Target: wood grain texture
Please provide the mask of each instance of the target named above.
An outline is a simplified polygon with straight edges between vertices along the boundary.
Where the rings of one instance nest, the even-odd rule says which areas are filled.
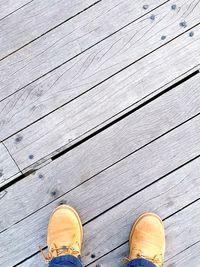
[[[188,13],[188,1],[181,0],[182,6],[181,11],[173,12],[169,3],[157,9],[155,15],[156,19],[152,20],[149,14],[125,28],[121,31],[95,46],[79,56],[68,62],[59,68],[21,90],[0,103],[1,116],[0,121],[1,128],[0,139],[4,139],[49,113],[72,100],[91,88],[152,51],[186,30],[186,28],[180,26],[179,24],[184,14],[188,14],[187,19],[188,28],[194,26],[199,20],[200,4],[190,12]],[[115,96],[115,92],[120,90],[123,94],[122,99],[127,95],[127,83],[123,91],[117,86],[114,92],[110,87],[115,81],[119,83],[122,77],[128,79],[129,83],[132,77],[134,82],[139,72],[139,77],[145,80],[145,73],[141,76],[141,66],[152,64],[151,67],[154,68],[153,64],[157,64],[155,54],[153,59],[145,58],[142,62],[132,67],[110,79],[101,86],[95,90],[93,94],[97,95],[99,90],[106,87],[109,92],[107,96],[113,91],[112,96]],[[190,46],[191,54],[187,53],[185,48],[190,42],[196,43],[199,33],[195,33],[192,39],[187,32],[184,40],[179,38],[175,43],[170,43],[174,53],[184,47],[181,57],[184,57],[187,63],[187,57],[198,59]],[[144,92],[145,84],[140,79],[140,92]],[[164,40],[160,40],[164,33],[168,37]],[[164,52],[163,56],[168,53],[169,45]],[[118,106],[122,106],[123,103],[114,102]],[[104,93],[100,98],[105,98]],[[158,64],[164,64],[162,60]],[[132,76],[135,71],[138,73],[133,76]],[[141,98],[145,96],[140,93]],[[87,108],[92,104],[88,103]],[[17,77],[22,76],[17,73]],[[189,66],[185,64],[188,70]],[[136,91],[131,89],[132,93]],[[162,52],[158,54],[161,56]],[[173,54],[173,56],[179,57]]]
[[[50,1],[46,0],[34,0],[27,5],[15,12],[11,15],[6,17],[0,21],[1,36],[0,43],[0,59],[17,50],[23,46],[30,42],[34,39],[40,37],[41,35],[55,27],[64,21],[70,18],[96,2],[95,0],[71,0],[67,1],[63,0]]]
[[[124,202],[110,210],[94,220],[86,224],[84,228],[85,235],[85,239],[82,258],[85,265],[92,262],[91,254],[95,254],[97,258],[112,249],[126,241],[127,241],[131,225],[139,214],[147,210],[151,210],[158,213],[163,218],[169,216],[192,201],[199,197],[199,165],[199,159],[198,159],[187,165],[137,194],[133,196]],[[4,261],[0,261],[9,267],[14,265],[18,261],[30,255],[38,250],[38,244],[42,245],[46,245],[46,230],[49,216],[52,210],[56,205],[53,203],[15,225],[1,234],[1,238],[3,246],[2,257],[4,256]],[[199,226],[199,208],[200,202],[183,211],[165,221],[168,245],[168,250],[166,259],[175,255],[199,239],[194,230],[188,239],[183,242],[183,234],[190,233],[190,228],[194,222],[196,231]],[[74,201],[78,205],[74,205],[79,210],[84,223],[87,221],[88,213],[84,208],[80,210],[81,200],[74,194]],[[9,246],[9,252],[14,254],[12,258],[5,256],[8,254],[3,251]],[[23,233],[24,238],[24,242],[16,246],[17,241]],[[97,201],[101,201],[98,194]],[[187,224],[180,223],[187,220]],[[23,252],[20,250],[25,246]]]
[[[187,71],[196,65],[200,62],[199,46],[200,30],[200,26],[193,29],[195,34],[192,38],[188,36],[188,32],[172,42],[161,48],[147,57],[131,66],[122,72],[115,76],[63,107],[15,135],[4,142],[22,170],[46,156],[51,157],[52,153],[56,152],[65,145],[69,146],[74,142],[89,134],[95,127],[100,127],[103,122],[107,123],[112,120],[114,116],[128,108],[138,105],[140,100],[145,98],[148,99],[156,90],[161,91],[163,86]],[[35,101],[35,110],[29,113],[29,107],[16,113],[16,108],[21,109],[22,100],[15,99],[15,101],[8,102],[6,106],[2,106],[1,118],[1,137],[10,131],[11,128],[16,130],[21,125],[32,119],[32,115],[42,113],[43,106],[37,106],[37,98]],[[50,98],[52,103],[61,100],[60,94],[55,97]],[[16,145],[15,138],[22,137],[20,142]],[[31,160],[29,157],[30,153],[35,156]],[[11,109],[11,105],[15,110],[14,114]],[[69,95],[70,91],[64,91]],[[58,87],[61,85],[58,80]]]
[[[17,0],[19,1],[11,0],[1,0],[0,7],[0,20],[21,8],[25,5],[33,1],[34,0]]]
[[[58,66],[69,60],[73,57],[87,49],[116,31],[154,9],[156,7],[166,2],[166,0],[149,0],[147,9],[142,8],[146,5],[146,0],[138,1],[129,0],[125,1],[117,0],[107,0],[100,2],[89,9],[63,24],[57,28],[42,36],[37,40],[31,43],[2,61],[0,61],[0,71],[3,73],[0,84],[3,89],[0,92],[0,100],[6,97]]]
[[[5,184],[11,180],[13,180],[11,179],[17,176],[15,175],[19,175],[21,174],[16,164],[5,147],[1,142],[0,145],[0,187]],[[0,193],[0,199],[2,194],[3,197],[4,195],[4,193]]]
[[[1,225],[1,229],[5,229],[56,198],[52,194],[54,191],[57,198],[58,197],[74,188],[84,182],[128,155],[132,153],[193,116],[199,113],[200,106],[199,81],[200,77],[198,75],[160,97],[97,135],[67,153],[61,157],[40,169],[34,174],[19,182],[8,189],[7,194],[1,201],[1,215],[8,214],[6,217],[2,216]],[[23,193],[27,191],[31,188],[31,193],[32,197],[27,202],[27,195]],[[14,212],[19,209],[20,213]],[[7,208],[11,211],[7,213]]]
[[[200,260],[199,256],[200,246],[200,242],[198,241],[197,243],[193,244],[193,245],[182,252],[174,257],[173,257],[166,261],[166,267],[179,267],[186,266],[191,267],[196,266],[200,266]]]

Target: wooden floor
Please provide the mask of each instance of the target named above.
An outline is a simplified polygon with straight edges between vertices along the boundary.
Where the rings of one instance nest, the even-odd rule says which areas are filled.
[[[0,256],[0,266],[40,267],[45,266],[38,247],[46,248],[46,234],[48,219],[53,209],[61,203],[68,203],[78,210],[84,224],[85,239],[82,257],[85,266],[96,267],[111,267],[123,265],[122,258],[128,254],[128,237],[131,225],[140,213],[150,211],[158,213],[165,222],[167,245],[165,267],[200,267],[200,121],[200,0],[194,0],[41,0],[0,0],[0,176],[0,239],[1,243]]]

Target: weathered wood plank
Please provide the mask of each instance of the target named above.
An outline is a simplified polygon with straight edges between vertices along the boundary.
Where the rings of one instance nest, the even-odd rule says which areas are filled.
[[[131,225],[137,216],[142,212],[149,210],[156,212],[163,218],[167,217],[199,197],[199,182],[200,184],[199,173],[200,167],[199,158],[194,161],[149,187],[120,204],[84,226],[85,238],[83,253],[83,263],[87,264],[93,261],[90,254],[94,254],[98,257],[109,251],[127,240]],[[38,244],[42,245],[46,245],[46,230],[49,215],[56,203],[52,203],[31,216],[20,222],[1,234],[2,250],[2,258],[0,258],[1,263],[9,267],[14,265],[19,261],[25,258],[38,250]],[[166,259],[175,255],[191,244],[198,240],[199,236],[197,236],[196,231],[192,231],[190,238],[183,241],[183,236],[180,234],[190,232],[190,226],[194,225],[193,230],[199,228],[199,208],[200,202],[191,207],[166,221],[166,228],[168,240],[170,245],[167,254]],[[81,200],[74,193],[74,203],[79,209],[82,219],[85,224],[89,217],[87,211],[89,204],[80,210]],[[18,240],[23,233],[23,242],[19,243]],[[13,253],[13,257],[8,257],[8,252]],[[185,222],[187,219],[187,224],[183,223],[180,224],[181,220]],[[97,201],[102,201],[99,196]],[[72,202],[67,198],[70,204]],[[105,207],[102,206],[102,212]],[[111,198],[113,197],[111,192]]]
[[[69,19],[97,1],[93,0],[58,0],[50,2],[47,0],[35,0],[26,5],[20,9],[16,12],[0,21],[1,36],[0,43],[0,59],[17,50],[33,40],[34,39],[40,37],[41,35],[55,27],[61,23]]]
[[[184,0],[178,0],[177,5],[182,5],[180,11],[174,12],[171,8],[171,3],[167,3],[155,11],[155,20],[152,20],[149,14],[108,38],[79,56],[68,62],[59,68],[21,90],[0,103],[1,116],[0,119],[1,131],[0,136],[1,140],[6,138],[11,135],[63,105],[119,71],[175,37],[186,30],[185,28],[180,26],[179,23],[182,19],[183,13],[186,16],[188,28],[194,26],[199,21],[200,4],[188,13],[188,1]],[[98,90],[102,91],[105,86],[109,92],[106,96],[110,96],[111,86],[115,81],[119,83],[122,76],[126,78],[130,76],[129,83],[133,72],[137,72],[134,77],[139,73],[140,81],[140,85],[145,87],[145,83],[141,85],[141,66],[149,65],[148,57],[135,66],[127,69],[125,73],[120,74],[106,82],[98,89],[93,92],[94,96],[98,94]],[[185,38],[178,39],[175,43],[171,43],[164,52],[165,56],[171,44],[171,49],[176,51],[184,48],[196,40],[199,33],[195,33],[191,38],[187,32]],[[151,59],[151,67],[153,70],[156,58]],[[127,83],[122,93],[124,98],[127,90]],[[181,56],[185,58],[186,49],[184,49]],[[161,40],[162,34],[167,36],[165,40]],[[115,91],[119,91],[119,84],[112,95],[115,95]],[[18,79],[23,75],[16,74]],[[163,64],[162,58],[158,65]],[[193,53],[187,55],[193,58]],[[32,73],[32,67],[27,73]],[[37,64],[40,70],[41,64]],[[105,98],[103,93],[101,97]],[[141,97],[145,96],[140,93]],[[189,6],[193,7],[193,3]],[[193,63],[192,67],[196,64]]]
[[[14,12],[25,5],[33,1],[34,0],[17,0],[19,1],[11,0],[1,0],[0,7],[0,20],[1,20],[5,17]]]
[[[174,266],[179,267],[186,266],[190,267],[195,266],[200,266],[200,259],[199,255],[200,247],[200,242],[198,242],[185,250],[181,253],[170,259],[166,261],[166,267],[172,267]]]
[[[145,98],[147,99],[151,97],[151,93],[163,91],[163,86],[195,66],[200,62],[199,48],[200,28],[199,26],[193,29],[195,33],[193,37],[189,37],[188,32],[172,42],[161,48],[152,54],[131,66],[122,72],[108,80],[92,90],[74,100],[58,110],[15,135],[5,141],[5,143],[21,169],[23,169],[44,157],[51,157],[53,152],[57,153],[59,148],[63,149],[65,143],[69,146],[90,133],[96,128],[100,127],[103,122],[107,123],[115,116],[129,107],[139,105],[138,101]],[[37,99],[36,97],[35,107],[30,114],[29,103],[26,108],[21,110],[21,106],[25,96],[22,92],[21,100],[16,99],[2,106],[1,117],[1,138],[14,131],[26,124],[34,118],[36,113],[42,115],[43,103],[37,107]],[[59,102],[61,98],[59,93],[56,97],[53,93],[53,86],[51,89],[52,97],[47,102]],[[73,94],[66,85],[67,90],[61,96]],[[58,80],[56,87],[63,91]],[[21,142],[15,143],[18,137],[20,137]],[[44,107],[46,111],[45,96],[44,98]],[[34,157],[28,157],[32,153]],[[47,88],[50,86],[46,83]],[[42,90],[38,86],[38,90]],[[19,112],[15,109],[19,108]]]
[[[0,69],[2,73],[1,84],[2,89],[0,92],[0,100],[13,93],[46,73],[56,67],[62,64],[73,57],[82,52],[90,47],[126,25],[139,18],[161,4],[168,2],[165,0],[149,0],[147,10],[146,8],[146,0],[136,1],[128,0],[124,1],[118,0],[108,0],[100,2],[89,9],[70,20],[26,46],[22,49],[0,62]]]
[[[10,181],[14,177],[21,174],[16,164],[5,147],[1,142],[0,145],[0,186],[1,186]],[[0,198],[4,195],[5,191],[4,193],[0,194]]]
[[[2,215],[1,224],[1,229],[5,229],[54,199],[54,193],[58,197],[92,177],[121,159],[132,153],[161,135],[187,120],[200,112],[200,100],[199,87],[200,77],[198,75],[175,88],[112,126],[75,148],[56,160],[45,166],[32,175],[14,185],[7,190],[7,194],[1,201],[1,214],[7,214],[6,217]],[[27,195],[23,193],[29,191],[30,187],[32,196],[27,203]],[[20,209],[20,213],[15,212]],[[9,208],[9,214],[6,213]]]

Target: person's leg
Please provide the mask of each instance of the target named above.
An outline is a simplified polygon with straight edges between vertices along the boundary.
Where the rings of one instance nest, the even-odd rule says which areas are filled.
[[[81,221],[79,216],[75,210],[71,207],[67,205],[62,205],[55,209],[50,218],[48,226],[47,242],[48,244],[48,255],[44,257],[49,263],[49,267],[83,267],[80,260],[81,251],[81,247],[83,239],[83,229]]]
[[[165,235],[164,226],[162,220],[156,215],[152,213],[145,213],[139,217],[133,226],[130,234],[129,243],[130,248],[127,267],[141,267],[139,266],[148,267],[163,267],[165,248]]]

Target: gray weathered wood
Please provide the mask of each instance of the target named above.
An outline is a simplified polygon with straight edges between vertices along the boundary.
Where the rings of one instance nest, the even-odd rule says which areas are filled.
[[[1,20],[5,17],[9,15],[30,2],[34,1],[32,0],[17,0],[19,1],[13,0],[1,0],[0,7],[0,20]]]
[[[11,179],[17,176],[15,175],[19,175],[21,174],[19,170],[19,169],[14,161],[5,147],[1,142],[0,144],[0,187],[11,180],[13,180]],[[3,197],[6,192],[2,193],[0,193],[0,198]]]
[[[7,190],[7,195],[1,201],[1,214],[7,214],[7,216],[2,216],[1,225],[1,229],[6,228],[15,223],[54,199],[51,193],[55,191],[57,197],[70,190],[86,180],[102,171],[121,159],[132,153],[141,147],[200,112],[200,100],[199,87],[200,77],[198,75],[160,97],[104,131],[92,138],[36,172],[35,174],[30,176],[14,185]],[[24,192],[28,192],[31,187],[32,198],[27,202],[27,196]],[[20,213],[16,213],[16,210],[20,210]],[[9,208],[9,214],[6,213]]]
[[[4,139],[25,127],[45,115],[78,96],[128,65],[152,51],[186,30],[184,27],[180,27],[179,23],[183,14],[188,14],[187,19],[188,27],[194,26],[199,20],[200,4],[189,13],[186,12],[188,8],[188,1],[184,0],[180,0],[183,8],[177,13],[172,10],[169,3],[157,9],[155,14],[156,18],[153,22],[149,14],[115,34],[59,68],[11,96],[0,103],[1,116],[0,121],[1,128],[0,139]],[[118,101],[126,96],[130,90],[134,96],[136,101],[145,96],[142,93],[146,87],[145,81],[141,85],[141,79],[145,80],[145,74],[141,75],[141,67],[147,66],[147,69],[151,61],[151,70],[158,64],[165,64],[162,57],[158,63],[154,54],[153,59],[148,57],[143,60],[135,66],[129,68],[123,72],[104,83],[98,88],[94,90],[92,99],[96,99],[96,95],[101,98],[98,101],[107,101],[111,94],[112,97],[121,92],[122,96],[118,98]],[[192,68],[198,61],[192,47],[190,47],[191,52],[189,55],[184,48],[194,43],[194,49],[199,34],[199,28],[196,28],[194,37],[190,37],[188,32],[182,37],[167,46],[164,51],[160,50],[159,57],[166,55],[172,50],[173,57],[178,57],[175,52],[181,53],[185,61],[182,69],[190,69],[187,63],[187,56],[193,62]],[[136,92],[132,89],[126,87],[135,85],[126,83],[131,83],[131,79],[138,80],[138,72],[140,78],[139,85],[143,90]],[[119,88],[121,85],[121,78],[124,79],[124,89]],[[116,81],[118,84],[113,92],[111,87]],[[83,103],[88,107],[93,107],[95,103]],[[122,101],[118,104],[112,100],[115,105],[124,107]],[[160,39],[164,33],[168,37],[164,40]],[[108,91],[105,97],[104,93],[105,87]],[[92,110],[91,113],[96,113],[96,110]],[[98,94],[99,90],[102,92],[100,96]],[[64,117],[69,113],[65,112]],[[27,73],[32,73],[32,69]],[[17,78],[21,76],[17,73]],[[90,93],[86,98],[90,98]],[[169,24],[169,28],[165,26]],[[166,69],[169,66],[165,65]],[[76,107],[80,105],[75,104]],[[102,107],[100,111],[102,114]],[[132,74],[136,71],[135,75]]]
[[[174,257],[173,257],[166,261],[166,267],[174,267],[174,266],[178,267],[187,266],[187,267],[200,266],[200,259],[199,255],[200,247],[200,242],[198,242],[188,248],[179,254]],[[188,238],[190,236],[189,234]]]
[[[43,34],[59,24],[75,15],[96,2],[95,0],[68,0],[70,1],[62,0],[51,1],[45,0],[34,0],[27,5],[0,21],[1,36],[0,41],[0,59],[4,58],[4,57],[25,45],[34,39],[39,37]]]
[[[127,24],[139,18],[161,4],[165,3],[167,0],[149,0],[147,9],[142,8],[146,5],[146,0],[139,1],[125,0],[127,1],[115,0],[106,0],[101,2],[70,20],[33,42],[26,46],[22,49],[0,62],[0,70],[2,73],[1,83],[0,100],[5,97],[13,93],[37,78],[70,59],[103,39]],[[181,1],[185,3],[180,6],[186,5],[185,1]]]
[[[115,76],[70,103],[15,135],[5,141],[11,153],[22,170],[45,156],[49,157],[60,148],[66,144],[69,146],[74,142],[88,134],[96,127],[98,128],[103,122],[108,123],[108,119],[113,120],[114,116],[129,107],[139,105],[138,101],[145,98],[147,99],[151,97],[151,93],[162,91],[164,85],[196,65],[200,62],[199,48],[200,28],[199,26],[194,29],[195,34],[192,38],[188,36],[188,32],[172,42]],[[1,138],[10,133],[11,129],[16,130],[34,117],[35,119],[35,114],[42,114],[43,106],[34,107],[36,108],[29,114],[29,106],[16,114],[16,108],[20,106],[23,96],[18,103],[12,101],[7,103],[7,105],[1,113]],[[61,98],[58,93],[57,98],[52,97],[50,101],[55,102]],[[22,140],[16,144],[15,140],[18,136],[22,136]],[[69,96],[72,91],[68,90],[65,93]],[[31,153],[35,157],[31,159],[28,157]],[[15,109],[15,113],[11,110],[11,106]],[[58,89],[60,85],[58,81]],[[46,110],[45,100],[44,105]]]
[[[137,194],[133,196],[126,201],[115,207],[89,223],[85,225],[84,229],[85,233],[85,241],[82,256],[84,264],[87,264],[94,260],[90,257],[93,252],[98,257],[103,255],[111,249],[113,249],[127,240],[131,225],[138,215],[143,212],[149,210],[156,212],[163,218],[167,217],[199,197],[199,172],[200,168],[199,159],[194,161]],[[1,234],[2,250],[0,259],[1,263],[9,267],[14,265],[19,261],[36,252],[39,244],[44,246],[46,243],[46,229],[48,222],[48,217],[56,203],[52,203],[41,210],[15,225]],[[199,208],[200,202],[170,218],[166,222],[166,229],[169,247],[166,257],[166,259],[175,255],[196,241],[199,237],[194,229],[198,229],[200,225],[199,218]],[[79,210],[84,223],[88,220],[90,211],[88,209],[89,204],[80,210],[81,203],[80,196],[74,194],[74,206]],[[189,239],[185,239],[180,235],[190,232],[190,228],[194,223],[194,227]],[[100,201],[100,197],[97,193],[96,198],[96,203],[103,200],[103,197]],[[23,234],[23,242],[16,242]],[[8,252],[12,253],[13,257],[8,257]],[[102,204],[102,211],[106,208]],[[110,198],[113,198],[111,190],[111,194]],[[179,223],[182,221],[188,223]],[[67,198],[69,203],[72,202]]]

